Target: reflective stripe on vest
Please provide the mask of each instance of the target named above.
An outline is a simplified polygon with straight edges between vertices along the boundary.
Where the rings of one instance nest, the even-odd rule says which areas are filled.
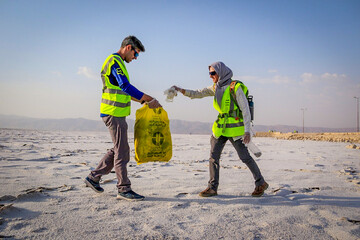
[[[102,114],[106,114],[117,117],[122,117],[130,115],[131,96],[124,92],[121,88],[110,83],[109,77],[112,73],[111,72],[111,67],[116,63],[121,67],[117,69],[118,73],[126,76],[129,82],[130,82],[129,76],[124,63],[120,56],[114,55],[110,55],[105,61],[103,65],[101,74],[103,85],[102,98],[101,102],[100,111]]]
[[[123,108],[131,106],[131,103],[130,102],[126,103],[123,103],[109,100],[105,99],[102,99],[102,103],[113,106],[121,108]]]
[[[128,94],[122,91],[123,90],[115,89],[110,89],[105,87],[104,89],[103,87],[103,93],[119,94],[126,95]]]
[[[230,85],[225,91],[223,95],[220,108],[215,96],[213,103],[215,109],[219,112],[218,119],[214,123],[212,129],[213,132],[216,137],[224,136],[227,137],[233,137],[240,136],[244,134],[244,127],[243,118],[239,108],[237,106],[232,99],[230,95]],[[236,84],[235,89],[235,93],[238,89],[241,90],[243,89],[238,87],[242,84]]]
[[[244,123],[242,122],[237,122],[239,123],[225,124],[225,128],[232,128],[244,126]],[[224,124],[221,124],[217,123],[217,127],[222,129],[224,126]]]

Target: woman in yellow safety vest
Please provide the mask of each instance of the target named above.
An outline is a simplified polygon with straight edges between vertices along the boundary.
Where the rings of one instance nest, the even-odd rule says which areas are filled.
[[[247,99],[247,87],[242,83],[231,79],[233,75],[232,70],[226,66],[223,62],[215,62],[209,66],[209,74],[214,84],[201,90],[189,90],[174,86],[173,87],[184,95],[192,99],[214,96],[213,106],[219,113],[217,120],[214,123],[212,128],[211,145],[209,164],[210,179],[208,183],[208,187],[203,191],[198,194],[202,197],[209,197],[217,195],[217,191],[219,183],[219,171],[220,167],[219,162],[221,153],[228,139],[235,148],[240,159],[245,163],[252,173],[255,181],[255,189],[252,194],[253,197],[260,197],[269,186],[264,179],[257,164],[251,156],[246,146],[250,141],[250,129],[251,117]]]

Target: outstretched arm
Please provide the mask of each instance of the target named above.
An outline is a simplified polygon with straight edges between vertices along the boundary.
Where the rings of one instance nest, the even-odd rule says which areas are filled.
[[[183,95],[188,97],[192,99],[199,98],[207,97],[210,96],[214,96],[215,94],[215,92],[213,86],[209,86],[209,87],[197,90],[191,90],[185,89],[175,86],[173,86],[176,90],[182,93]]]

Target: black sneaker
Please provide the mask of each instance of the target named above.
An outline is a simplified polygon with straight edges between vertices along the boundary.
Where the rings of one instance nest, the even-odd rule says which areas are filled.
[[[145,197],[138,194],[131,190],[127,192],[118,192],[117,199],[124,199],[130,201],[139,201],[144,200]]]
[[[104,192],[104,190],[100,185],[99,183],[92,180],[88,177],[86,177],[84,181],[86,185],[86,187],[88,187],[92,188],[95,192],[100,193]]]

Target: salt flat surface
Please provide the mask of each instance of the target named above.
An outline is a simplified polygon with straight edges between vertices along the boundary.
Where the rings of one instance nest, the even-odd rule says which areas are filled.
[[[86,187],[82,179],[94,168],[107,149],[113,147],[108,133],[80,132],[56,132],[0,129],[0,205],[3,209],[0,213],[0,238],[19,239],[216,239],[360,239],[360,187],[359,183],[360,151],[355,149],[347,149],[345,143],[278,140],[270,138],[255,138],[254,142],[260,147],[264,154],[256,161],[270,187],[262,198],[252,198],[251,193],[254,188],[254,183],[250,172],[238,158],[234,148],[228,142],[222,155],[218,196],[210,198],[202,198],[197,195],[207,186],[208,176],[209,136],[201,135],[173,135],[173,159],[167,163],[149,163],[137,165],[134,159],[133,138],[130,133],[131,161],[128,168],[133,190],[147,197],[143,202],[130,202],[123,200],[116,200],[116,181],[114,172],[103,177],[104,193],[98,194]]]

